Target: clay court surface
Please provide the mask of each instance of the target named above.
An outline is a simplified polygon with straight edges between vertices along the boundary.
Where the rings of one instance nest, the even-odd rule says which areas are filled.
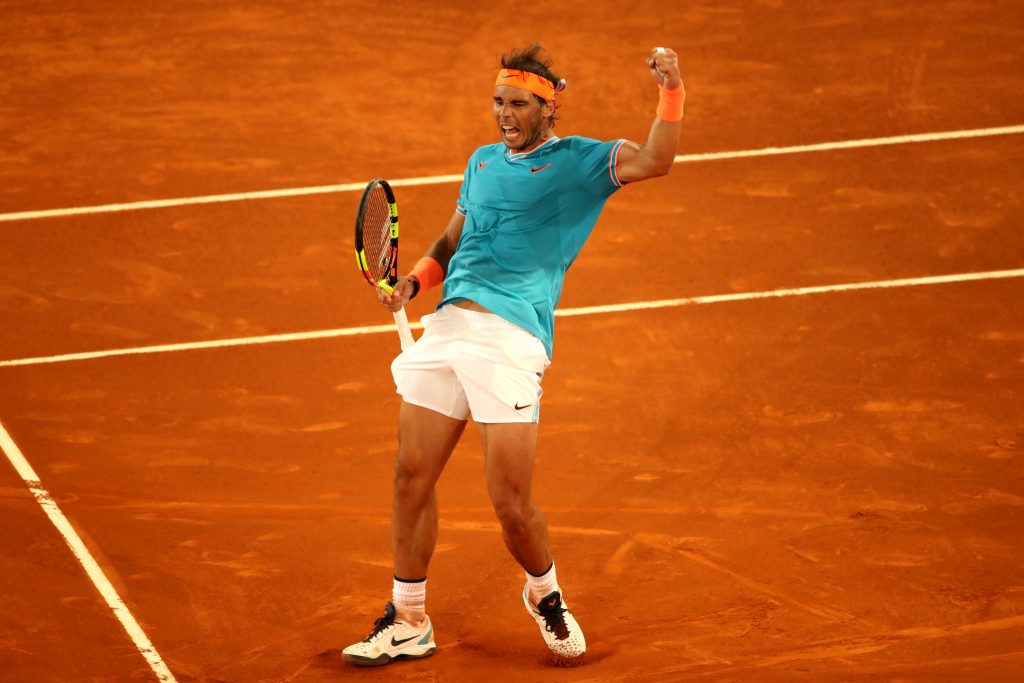
[[[1024,10],[1019,2],[650,2],[466,3],[276,2],[255,3],[5,2],[0,31],[0,445],[0,680],[7,681],[609,681],[1007,682],[1024,680],[1024,192]],[[432,659],[367,671],[343,665],[338,649],[366,635],[390,594],[390,487],[398,405],[388,369],[399,341],[354,266],[350,232],[361,184],[374,176],[418,181],[398,187],[406,266],[418,257],[451,216],[465,160],[476,146],[497,141],[489,101],[498,51],[541,39],[568,81],[558,133],[644,141],[658,98],[642,60],[656,44],[678,49],[689,98],[680,158],[670,176],[618,191],[566,282],[553,365],[546,376],[535,497],[547,515],[561,582],[591,646],[581,666],[554,667],[519,599],[521,572],[506,552],[486,495],[478,435],[469,427],[440,483],[441,531],[427,595],[440,649]],[[271,193],[208,204],[196,197],[344,185],[293,197]],[[112,609],[86,568],[100,569],[125,609]],[[415,320],[439,300],[433,290],[408,308]],[[82,562],[67,545],[69,532],[89,550]],[[61,532],[48,515],[57,506],[71,525]],[[153,208],[134,202],[183,199]],[[785,154],[736,153],[790,147]]]

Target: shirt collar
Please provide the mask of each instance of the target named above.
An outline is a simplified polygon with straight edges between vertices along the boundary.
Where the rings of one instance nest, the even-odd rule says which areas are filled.
[[[560,139],[558,136],[553,136],[534,149],[525,153],[511,153],[510,149],[506,148],[505,153],[505,158],[510,161],[514,161],[523,158],[527,157],[545,148],[552,143]]]

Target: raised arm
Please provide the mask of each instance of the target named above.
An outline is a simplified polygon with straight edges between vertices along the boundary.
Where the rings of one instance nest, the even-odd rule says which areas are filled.
[[[647,59],[647,65],[660,90],[660,99],[656,117],[649,133],[646,143],[642,145],[628,141],[620,148],[616,168],[618,179],[625,183],[638,181],[667,174],[672,166],[677,149],[680,135],[683,104],[685,92],[680,74],[677,54],[669,48],[655,48]]]
[[[464,215],[455,210],[447,226],[435,242],[429,247],[424,255],[424,259],[433,259],[440,266],[443,280],[443,274],[447,273],[450,260],[454,254],[460,239],[465,219]],[[378,295],[381,302],[384,307],[394,312],[401,308],[412,298],[414,291],[418,288],[419,278],[413,271],[399,278],[391,296],[378,287]]]

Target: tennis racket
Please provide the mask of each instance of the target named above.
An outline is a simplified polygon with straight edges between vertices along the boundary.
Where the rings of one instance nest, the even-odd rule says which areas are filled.
[[[369,284],[383,289],[391,294],[397,281],[399,224],[396,198],[388,182],[382,179],[374,179],[366,186],[358,210],[355,227],[355,250],[359,267]],[[393,313],[403,351],[411,347],[414,341],[404,308]]]

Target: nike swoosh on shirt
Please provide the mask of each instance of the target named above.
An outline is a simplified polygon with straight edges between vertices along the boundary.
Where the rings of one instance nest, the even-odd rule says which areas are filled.
[[[536,173],[546,169],[551,166],[551,163],[549,163],[545,165],[540,167],[532,167],[530,171],[532,173]]]
[[[489,165],[490,162],[478,162],[478,170],[482,170],[485,166]]]
[[[515,410],[521,410],[532,406],[534,404],[529,404],[521,406],[520,406],[517,401],[514,407]]]

